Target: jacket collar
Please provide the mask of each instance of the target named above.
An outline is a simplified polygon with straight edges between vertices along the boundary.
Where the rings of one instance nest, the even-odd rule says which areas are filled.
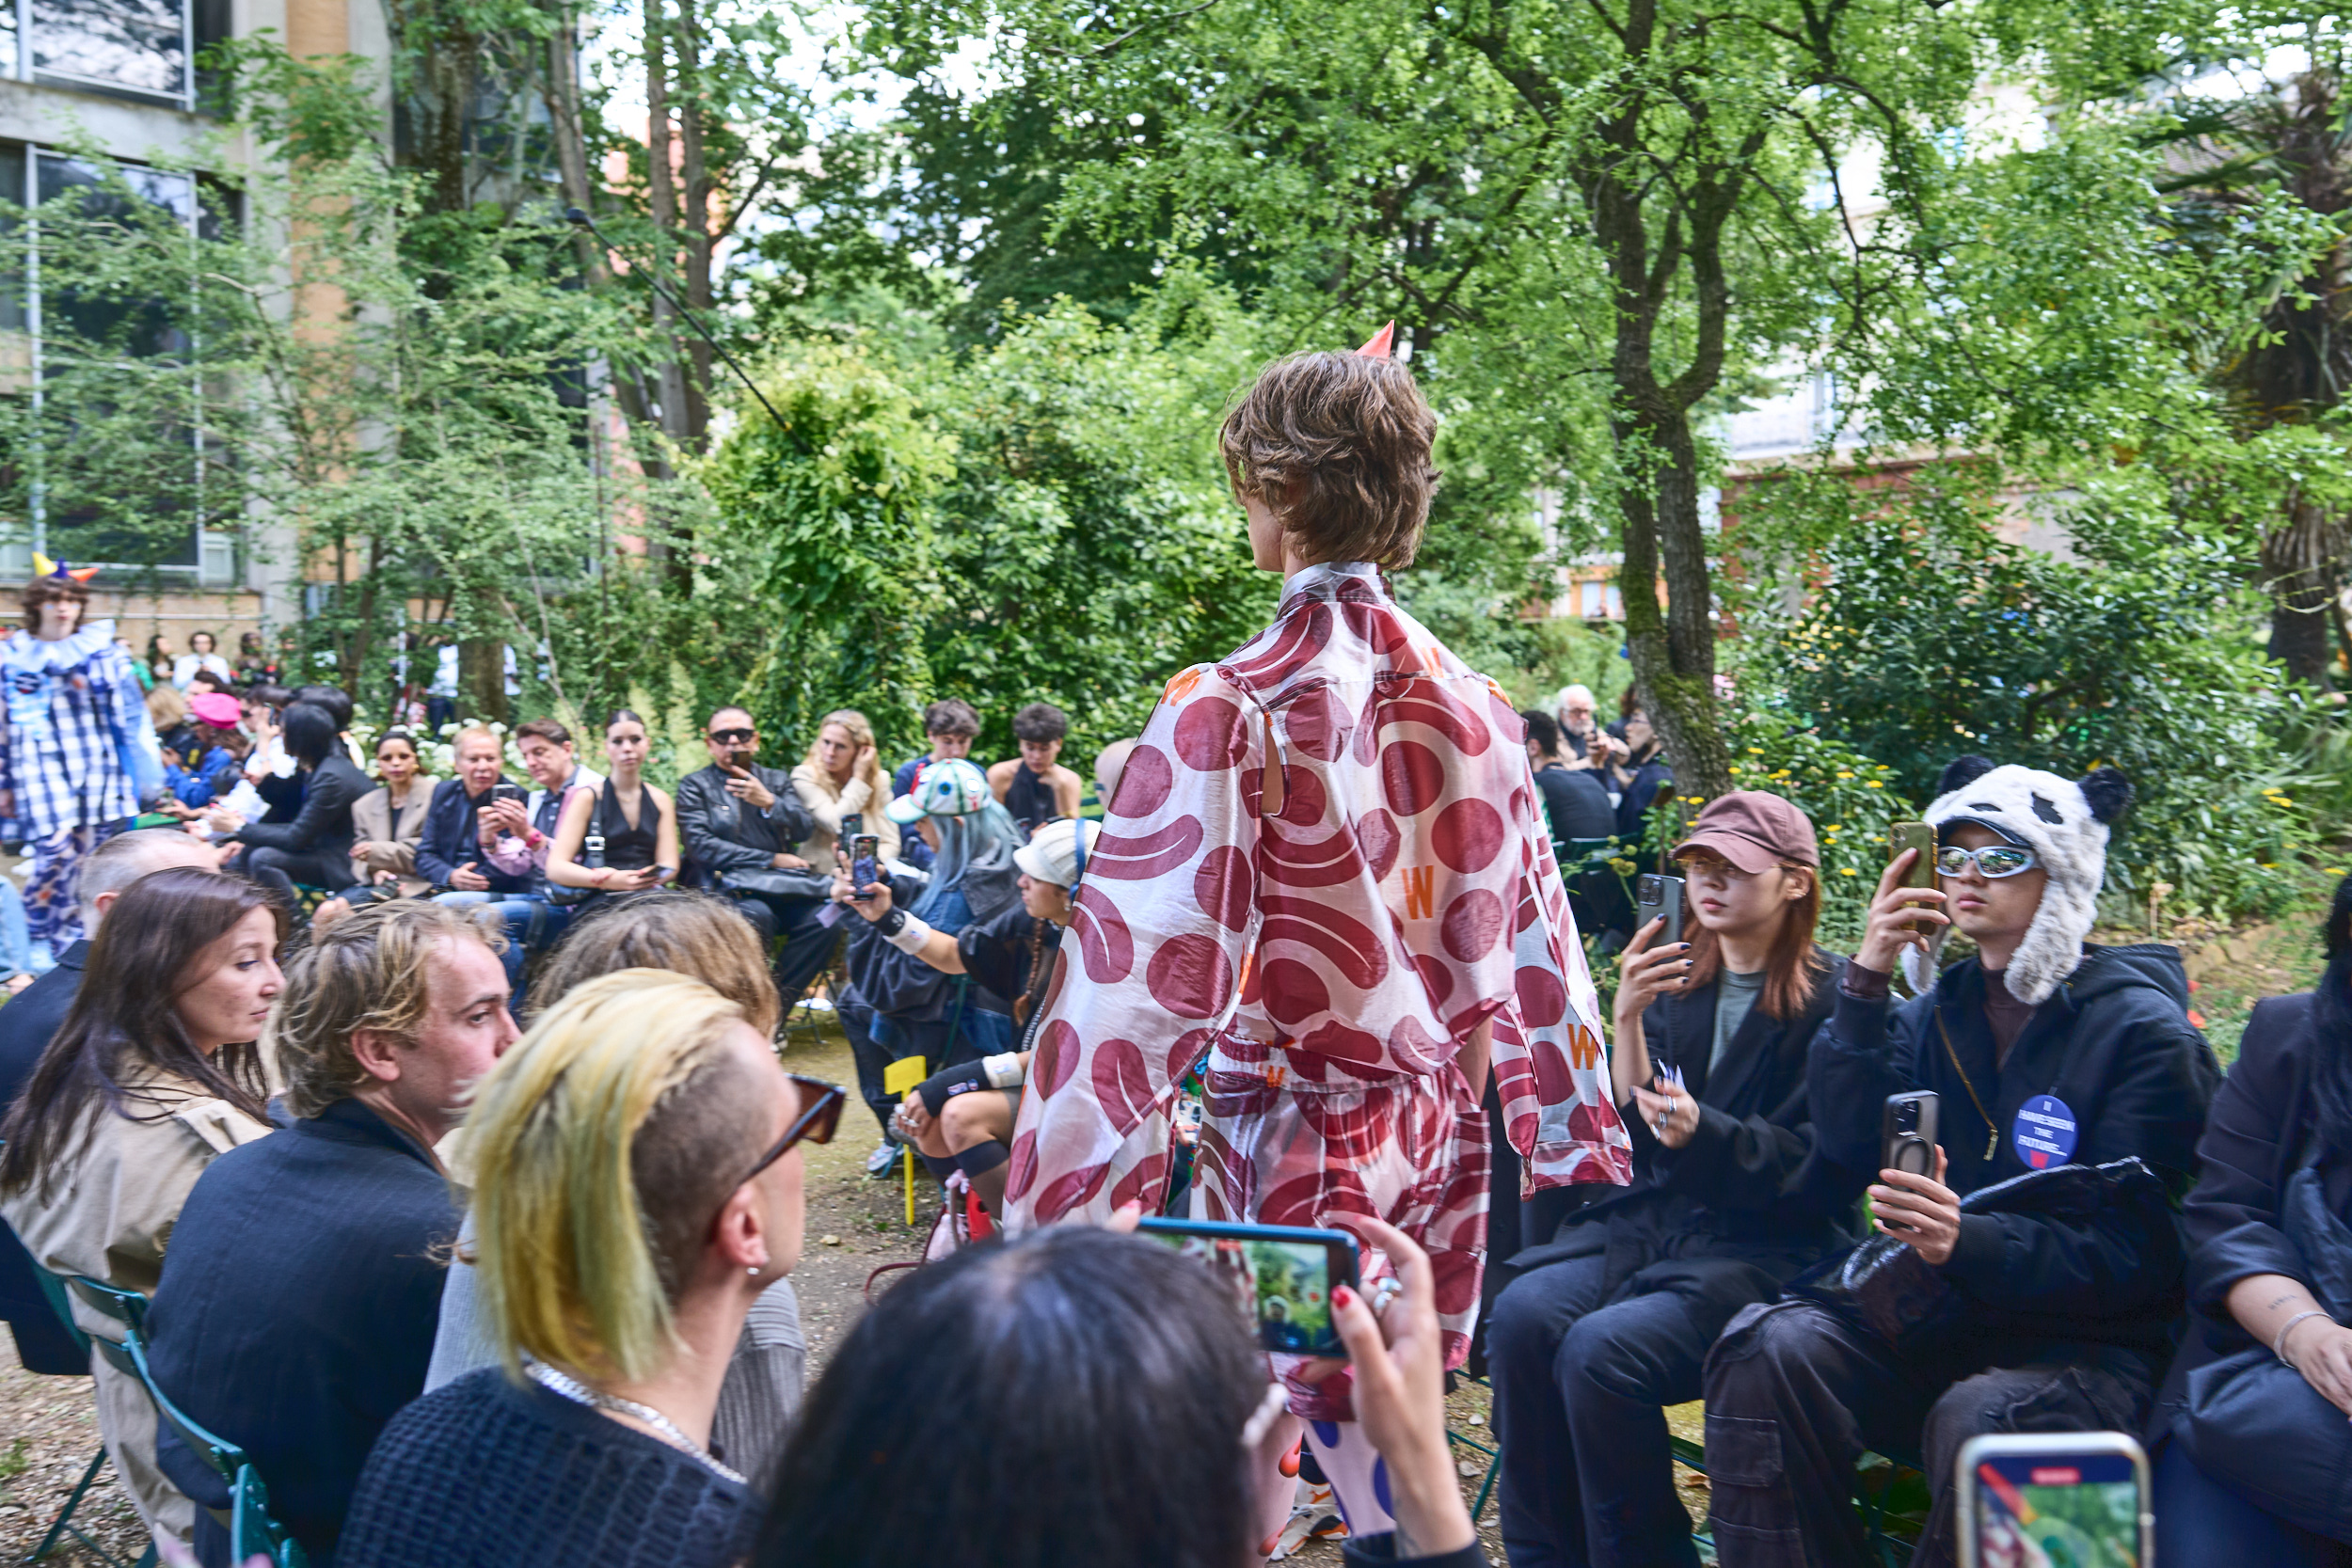
[[[393,1127],[366,1103],[351,1097],[333,1102],[313,1117],[305,1118],[295,1125],[306,1127],[314,1134],[339,1143],[393,1148],[437,1171],[439,1167],[432,1153],[410,1135]]]
[[[55,958],[56,967],[77,971],[85,970],[90,942],[87,938],[77,940]]]
[[[1285,607],[1295,599],[1310,597],[1327,599],[1336,598],[1352,584],[1386,597],[1379,570],[1375,564],[1366,562],[1320,562],[1302,568],[1284,580],[1279,602]]]

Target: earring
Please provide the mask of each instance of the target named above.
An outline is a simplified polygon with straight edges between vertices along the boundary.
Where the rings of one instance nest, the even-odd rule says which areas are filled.
[[[752,1276],[757,1276],[762,1271],[763,1265],[754,1265],[747,1267],[746,1274]]]

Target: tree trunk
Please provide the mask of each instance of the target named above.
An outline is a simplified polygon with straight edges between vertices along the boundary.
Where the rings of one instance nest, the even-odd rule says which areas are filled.
[[[2263,538],[2260,565],[2274,604],[2268,653],[2295,679],[2324,689],[2333,688],[2329,671],[2328,632],[2338,564],[2344,546],[2344,527],[2319,504],[2298,494],[2289,502],[2287,522]]]
[[[1659,410],[1647,417],[1619,423],[1618,445],[1656,452],[1661,460],[1648,486],[1629,483],[1621,500],[1624,564],[1621,588],[1634,680],[1676,773],[1677,793],[1713,799],[1732,788],[1714,685],[1716,650],[1706,541],[1699,514],[1696,456],[1687,415]],[[1662,607],[1656,593],[1662,564],[1668,598]]]
[[[694,0],[679,0],[675,29],[682,191],[681,235],[684,247],[684,295],[687,306],[707,325],[712,320],[714,301],[712,272],[713,246],[710,204],[713,187],[707,165],[705,130],[707,103],[701,75],[701,41]],[[680,341],[689,359],[683,423],[687,446],[697,452],[707,450],[713,357],[708,342],[691,329]]]
[[[504,645],[501,639],[467,638],[460,643],[460,718],[504,723],[508,718],[508,705],[505,691]]]

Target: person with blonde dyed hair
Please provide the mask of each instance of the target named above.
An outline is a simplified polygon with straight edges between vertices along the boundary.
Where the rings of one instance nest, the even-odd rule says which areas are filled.
[[[843,709],[825,714],[806,758],[789,775],[794,793],[815,820],[814,829],[798,852],[810,866],[831,868],[845,816],[859,816],[865,831],[880,838],[879,854],[883,861],[898,858],[900,847],[899,827],[883,814],[891,800],[888,782],[880,766],[874,731],[866,716],[855,709]]]
[[[443,1258],[461,1217],[434,1146],[457,1123],[472,1086],[516,1039],[497,934],[485,916],[421,900],[377,904],[347,917],[294,956],[262,1044],[285,1082],[291,1126],[212,1163],[182,1209],[147,1324],[154,1377],[185,1413],[245,1448],[267,1485],[274,1511],[315,1559],[331,1560],[353,1490],[371,1448],[391,1417],[423,1391],[444,1284]],[[181,1448],[158,1450],[166,1474],[209,1510],[229,1505],[217,1477]],[[199,1560],[227,1562],[229,1543],[209,1511],[195,1519]]]
[[[746,1556],[756,1526],[756,1499],[743,1476],[709,1447],[722,1382],[755,1298],[799,1260],[803,1215],[799,1142],[829,1140],[842,1102],[838,1087],[787,1075],[741,1007],[696,979],[635,968],[583,983],[548,1009],[485,1081],[466,1123],[476,1164],[477,1259],[485,1314],[501,1359],[420,1398],[388,1426],[358,1482],[337,1559],[343,1568],[431,1562],[438,1568],[563,1568],[589,1560],[610,1568],[715,1568]]]

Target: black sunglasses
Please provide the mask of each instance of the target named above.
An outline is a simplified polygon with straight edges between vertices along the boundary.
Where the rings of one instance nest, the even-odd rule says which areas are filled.
[[[709,740],[721,744],[746,744],[755,739],[755,731],[749,727],[709,731]]]
[[[789,1074],[789,1078],[808,1102],[776,1144],[767,1150],[742,1179],[745,1183],[755,1179],[802,1141],[826,1145],[833,1139],[846,1098],[846,1091],[839,1085],[800,1074]]]

